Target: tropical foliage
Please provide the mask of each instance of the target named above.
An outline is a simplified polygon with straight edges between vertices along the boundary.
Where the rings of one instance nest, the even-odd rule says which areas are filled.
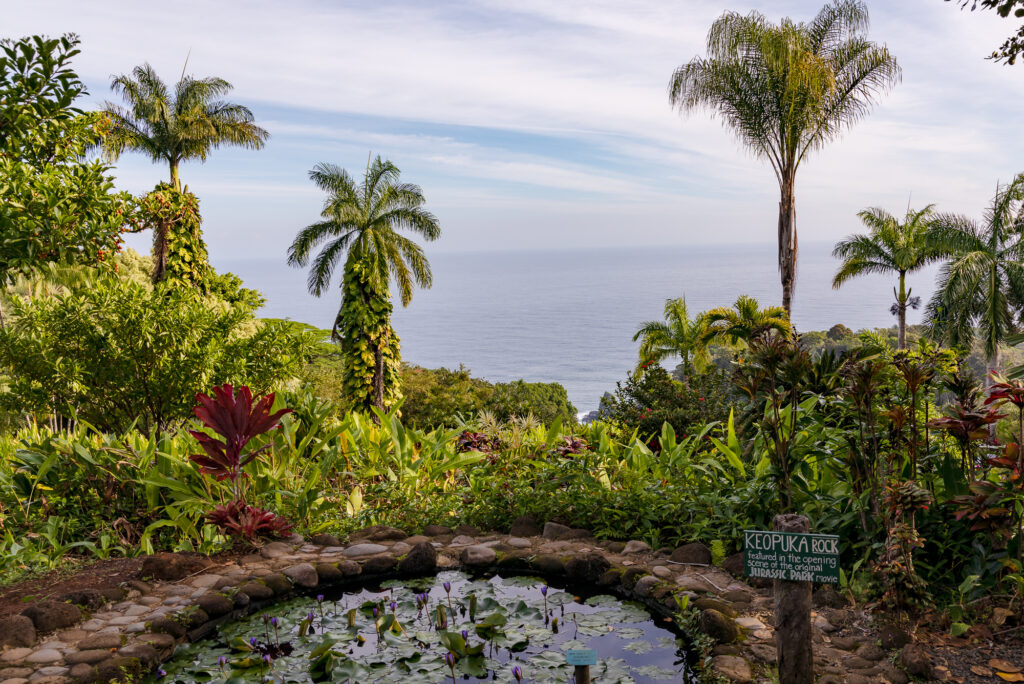
[[[790,313],[796,277],[797,249],[795,182],[797,170],[810,153],[822,148],[853,123],[866,116],[879,97],[900,79],[900,68],[886,47],[874,44],[865,37],[868,21],[867,5],[860,0],[832,0],[807,24],[787,18],[775,25],[757,11],[746,15],[726,11],[712,26],[707,37],[706,57],[698,57],[675,70],[669,85],[670,104],[682,111],[705,109],[720,117],[750,151],[771,165],[779,185],[781,197],[778,220],[778,262],[781,276],[783,308]]]

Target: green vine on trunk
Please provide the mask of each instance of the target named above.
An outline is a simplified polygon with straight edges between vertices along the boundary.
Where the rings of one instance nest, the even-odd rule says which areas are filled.
[[[370,266],[365,261],[350,261],[345,268],[343,286],[343,301],[335,323],[334,334],[340,345],[343,363],[343,389],[353,409],[368,411],[375,407],[387,412],[398,403],[402,396],[400,389],[400,340],[389,323],[393,307],[388,289],[372,283]]]
[[[163,281],[176,282],[205,289],[211,270],[205,245],[202,237],[198,198],[186,189],[182,191],[176,190],[168,183],[160,183],[149,193],[137,199],[135,216],[131,219],[136,231],[153,229],[153,261],[154,265],[152,277],[154,283]]]

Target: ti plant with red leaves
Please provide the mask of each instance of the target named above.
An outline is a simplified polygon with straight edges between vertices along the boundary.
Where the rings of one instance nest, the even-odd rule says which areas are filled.
[[[962,367],[946,382],[946,388],[954,393],[957,400],[941,409],[942,416],[929,422],[928,427],[946,431],[955,439],[961,449],[962,467],[969,480],[974,478],[975,462],[973,456],[973,443],[985,439],[989,436],[989,427],[1005,416],[994,406],[986,406],[982,401],[977,379]]]
[[[991,376],[992,381],[988,396],[985,401],[985,405],[995,404],[1001,406],[1008,404],[1012,405],[1018,412],[1018,423],[1017,446],[1024,446],[1024,381],[1018,379],[1012,380],[994,372]]]
[[[253,439],[279,426],[281,418],[292,410],[282,409],[272,413],[275,395],[272,393],[261,398],[254,404],[250,389],[244,385],[236,390],[231,384],[214,387],[214,398],[200,393],[195,396],[199,405],[194,408],[194,415],[220,439],[204,431],[190,430],[190,434],[198,441],[204,453],[191,455],[190,459],[198,465],[201,473],[212,476],[219,481],[228,480],[232,483],[234,500],[221,505],[207,515],[207,519],[225,532],[252,541],[259,537],[278,537],[291,528],[291,524],[275,514],[246,504],[242,483],[247,476],[242,468],[269,449],[270,445],[247,449]]]
[[[570,458],[576,455],[580,455],[592,450],[586,440],[578,437],[570,436],[565,436],[550,449],[550,454],[565,458]]]
[[[272,512],[236,500],[217,506],[214,510],[207,514],[207,520],[225,532],[234,536],[240,537],[251,543],[260,538],[271,538],[282,537],[292,528],[292,524],[284,518]]]
[[[245,476],[242,468],[262,453],[269,449],[269,445],[246,451],[246,447],[252,439],[278,426],[283,415],[291,413],[291,409],[283,409],[270,413],[275,397],[273,393],[263,397],[254,406],[250,388],[243,386],[236,392],[231,384],[214,388],[215,399],[201,393],[196,395],[199,405],[194,408],[194,414],[205,426],[224,439],[218,439],[205,432],[194,430],[188,431],[198,442],[205,453],[189,456],[203,474],[212,475],[219,481],[227,479],[234,483],[236,499],[242,497],[237,481]]]

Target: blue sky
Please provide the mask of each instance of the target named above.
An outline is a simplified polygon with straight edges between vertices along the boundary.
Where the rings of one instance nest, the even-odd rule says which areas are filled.
[[[821,1],[657,0],[404,2],[250,1],[147,3],[134,1],[2,0],[6,36],[77,31],[84,41],[76,67],[90,85],[90,107],[110,98],[109,78],[147,60],[170,82],[180,74],[187,54],[190,73],[221,76],[236,85],[230,99],[248,105],[273,136],[264,151],[216,150],[207,163],[185,164],[181,177],[200,198],[213,260],[281,256],[298,228],[316,220],[322,199],[305,175],[319,161],[337,163],[360,175],[371,150],[395,161],[406,180],[420,184],[445,233],[432,251],[711,243],[768,242],[774,239],[778,194],[772,171],[741,148],[721,124],[705,116],[680,117],[668,107],[666,88],[673,69],[701,52],[708,25],[724,10],[759,10],[771,17],[811,18]],[[855,211],[873,204],[901,213],[909,200],[978,215],[999,181],[1024,170],[1024,140],[1019,132],[1024,66],[1004,67],[983,59],[1014,27],[992,13],[964,12],[942,0],[867,0],[872,14],[871,38],[889,45],[904,69],[903,80],[870,117],[802,166],[797,182],[798,228],[803,241],[830,241],[859,229]],[[166,168],[129,154],[117,164],[118,185],[142,193],[167,176]]]

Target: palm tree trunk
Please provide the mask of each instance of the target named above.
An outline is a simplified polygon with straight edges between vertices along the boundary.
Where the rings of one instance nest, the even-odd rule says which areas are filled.
[[[376,408],[382,411],[384,410],[384,363],[383,354],[379,341],[374,348],[374,364],[375,362],[373,381],[373,403]]]
[[[165,219],[160,219],[154,229],[153,256],[153,267],[152,280],[154,284],[158,283],[164,280],[166,276],[167,257],[168,247],[168,234],[170,226],[170,222]]]
[[[785,175],[780,183],[781,197],[779,207],[778,230],[778,259],[783,293],[782,300],[783,307],[790,318],[792,311],[792,301],[795,283],[795,274],[797,255],[797,237],[795,221],[796,216],[794,187],[796,174],[790,173]]]
[[[172,160],[169,162],[170,166],[170,178],[171,184],[176,191],[181,191],[181,186],[179,174],[179,168],[180,160]]]
[[[987,364],[987,371],[984,386],[987,388],[991,386],[993,382],[992,374],[999,372],[1001,361],[1001,351],[999,345],[997,344],[993,353]]]
[[[1001,359],[1001,351],[998,342],[990,359],[988,360],[986,377],[984,384],[985,388],[989,388],[994,383],[993,374],[999,372]],[[995,443],[997,426],[995,422],[989,425],[989,440]]]
[[[902,270],[899,273],[899,291],[897,295],[898,317],[898,348],[902,350],[907,348],[906,341],[906,320],[907,294],[905,286],[905,280],[906,272]]]

